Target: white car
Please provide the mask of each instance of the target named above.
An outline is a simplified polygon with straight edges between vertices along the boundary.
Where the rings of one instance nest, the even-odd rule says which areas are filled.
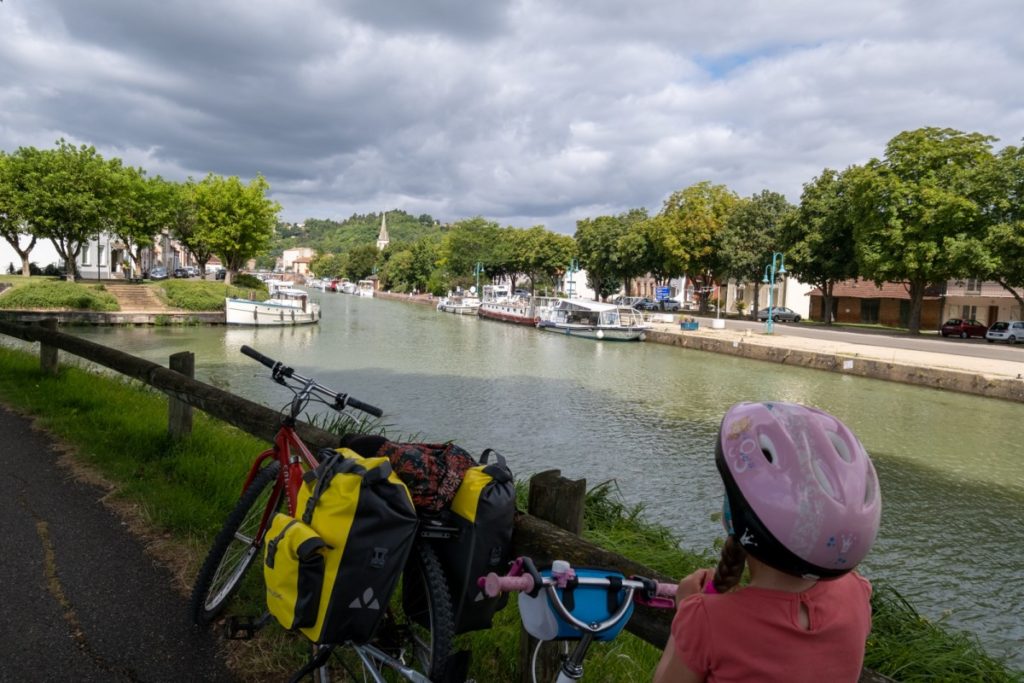
[[[989,343],[999,341],[1005,341],[1009,343],[1013,343],[1024,342],[1024,321],[1001,321],[993,323],[984,336]]]

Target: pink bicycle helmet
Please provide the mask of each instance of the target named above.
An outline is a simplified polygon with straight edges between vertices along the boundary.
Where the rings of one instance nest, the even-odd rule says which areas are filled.
[[[721,423],[715,461],[726,488],[727,517],[731,517],[731,531],[748,553],[782,572],[812,578],[834,578],[851,571],[866,555],[877,536],[882,508],[877,474],[867,453],[853,433],[841,421],[828,413],[794,403],[737,403],[727,411]]]

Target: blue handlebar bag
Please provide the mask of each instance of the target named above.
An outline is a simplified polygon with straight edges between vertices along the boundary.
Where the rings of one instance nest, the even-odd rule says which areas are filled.
[[[564,588],[556,589],[558,595],[569,612],[576,618],[586,623],[596,623],[611,617],[626,598],[627,591],[620,586],[584,586],[571,582]],[[546,589],[541,589],[535,598],[523,592],[518,595],[518,604],[523,625],[530,635],[540,640],[579,640],[583,634],[579,629],[562,618],[551,604]],[[621,631],[632,616],[633,606],[631,602],[622,619],[607,629],[594,635],[594,639],[600,641],[613,640]],[[576,578],[610,578],[614,582],[624,580],[623,574],[600,569],[575,568]],[[542,577],[551,577],[551,570],[540,571]]]

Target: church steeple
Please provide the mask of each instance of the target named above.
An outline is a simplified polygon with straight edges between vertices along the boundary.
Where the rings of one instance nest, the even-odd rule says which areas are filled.
[[[387,247],[390,241],[386,223],[386,212],[382,213],[382,218],[380,230],[377,240],[377,247],[380,252]]]

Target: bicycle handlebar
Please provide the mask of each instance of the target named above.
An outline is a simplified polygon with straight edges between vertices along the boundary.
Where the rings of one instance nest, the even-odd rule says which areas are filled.
[[[259,362],[271,370],[274,380],[283,384],[283,378],[293,378],[307,384],[311,390],[331,398],[333,402],[331,406],[337,410],[341,410],[348,406],[378,417],[383,416],[383,410],[372,405],[359,400],[344,393],[334,391],[308,378],[303,377],[295,373],[294,369],[270,358],[252,348],[244,344],[240,349],[241,353]]]
[[[501,576],[493,572],[477,580],[478,585],[488,597],[495,597],[503,592],[519,592],[532,593],[541,586],[545,588],[564,587],[569,577],[556,575],[545,577],[536,572],[529,558],[519,558],[513,564],[508,575]],[[674,608],[678,584],[663,583],[642,577],[632,577],[622,581],[621,585],[632,592],[633,600],[639,604],[660,608]],[[596,577],[576,578],[572,575],[579,585],[610,585],[609,579]]]

